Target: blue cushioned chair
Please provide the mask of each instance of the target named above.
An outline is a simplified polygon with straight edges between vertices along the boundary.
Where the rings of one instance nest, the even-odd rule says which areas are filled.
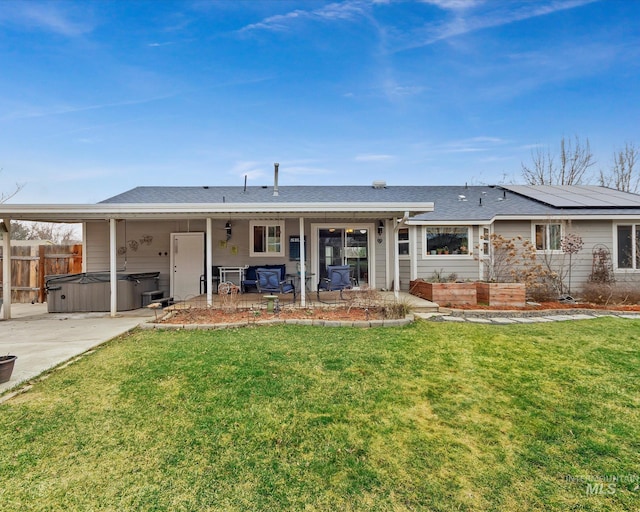
[[[296,291],[293,282],[284,280],[281,279],[281,272],[279,269],[267,268],[258,268],[256,271],[256,284],[259,293],[282,294],[293,293],[293,303],[296,299]]]
[[[320,291],[340,291],[340,300],[345,300],[343,296],[343,290],[353,288],[353,280],[351,267],[347,265],[337,266],[328,265],[327,268],[327,277],[321,278],[318,284],[317,295],[318,301],[321,301],[320,296]]]

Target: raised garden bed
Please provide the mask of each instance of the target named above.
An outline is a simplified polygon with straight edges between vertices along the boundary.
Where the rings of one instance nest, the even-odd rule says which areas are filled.
[[[457,283],[433,283],[420,280],[410,281],[410,293],[417,296],[444,306],[471,305],[477,304],[477,293],[475,283],[471,282]]]
[[[523,307],[525,305],[526,297],[525,285],[522,283],[498,283],[476,282],[477,298],[477,303],[486,304],[493,306]]]
[[[526,292],[524,283],[497,283],[475,282],[453,283],[437,283],[427,282],[419,279],[410,282],[410,293],[443,306],[458,306],[482,304],[501,307],[521,307],[525,305]]]

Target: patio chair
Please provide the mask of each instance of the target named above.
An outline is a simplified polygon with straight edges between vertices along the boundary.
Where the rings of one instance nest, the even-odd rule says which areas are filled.
[[[354,285],[354,280],[352,276],[352,269],[349,265],[335,266],[329,265],[327,268],[327,277],[321,278],[318,284],[317,295],[318,301],[321,302],[320,295],[321,291],[340,291],[340,300],[346,300],[343,296],[343,290],[348,289],[352,289]]]
[[[293,293],[293,303],[296,299],[296,289],[292,281],[281,280],[281,269],[265,268],[258,268],[256,271],[257,280],[256,281],[256,285],[259,293],[278,294],[282,294]]]

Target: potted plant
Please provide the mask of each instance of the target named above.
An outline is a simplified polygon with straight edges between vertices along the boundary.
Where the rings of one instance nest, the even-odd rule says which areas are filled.
[[[14,355],[5,355],[0,357],[0,383],[4,383],[9,381],[13,370],[15,361],[18,357]]]

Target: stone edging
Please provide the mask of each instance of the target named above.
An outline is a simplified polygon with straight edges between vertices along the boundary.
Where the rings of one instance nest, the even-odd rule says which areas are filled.
[[[601,316],[612,315],[616,316],[625,315],[640,315],[640,312],[628,311],[582,308],[558,309],[534,310],[470,310],[447,308],[440,308],[440,312],[451,316],[464,317],[481,317],[488,316],[497,317],[501,316],[506,317],[541,317],[553,315],[560,315],[564,316],[581,315]]]
[[[283,324],[290,325],[299,325],[325,327],[351,327],[362,328],[385,327],[401,327],[411,324],[415,319],[414,314],[409,314],[403,319],[364,320],[354,321],[344,321],[313,319],[286,319],[258,320],[254,322],[242,321],[244,322],[209,324],[168,324],[156,323],[152,321],[141,323],[139,327],[145,330],[211,330],[226,329],[258,326],[279,325]]]

